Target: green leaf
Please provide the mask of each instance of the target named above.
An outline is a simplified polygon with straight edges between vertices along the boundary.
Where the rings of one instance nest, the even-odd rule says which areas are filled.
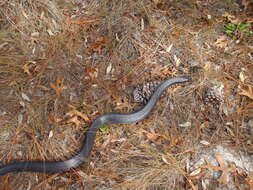
[[[245,33],[249,33],[250,31],[247,29],[242,29],[244,30],[240,30]]]
[[[225,27],[226,28],[230,30],[235,31],[237,28],[238,27],[234,24],[228,23],[230,24],[226,24]]]
[[[231,34],[235,31],[228,30],[225,30],[225,33],[230,34]]]
[[[106,125],[102,126],[98,129],[102,132],[103,132],[107,131],[109,127]]]
[[[241,24],[237,27],[241,30],[244,30],[249,28],[250,26],[250,24],[248,23],[243,23]]]
[[[97,140],[102,138],[102,136],[98,135],[96,137]]]

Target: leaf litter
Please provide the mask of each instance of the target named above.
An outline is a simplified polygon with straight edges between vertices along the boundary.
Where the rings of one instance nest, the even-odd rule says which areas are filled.
[[[161,81],[172,76],[191,75],[194,79],[191,84],[178,86],[169,90],[167,96],[161,99],[149,118],[133,125],[114,126],[108,125],[102,127],[97,136],[96,142],[88,164],[67,173],[51,175],[23,173],[19,175],[4,176],[0,188],[5,189],[31,188],[38,189],[182,189],[245,189],[252,188],[252,140],[251,120],[252,116],[252,65],[250,61],[252,37],[235,32],[236,37],[224,33],[224,26],[228,24],[250,28],[253,19],[247,14],[251,3],[241,10],[236,2],[210,1],[116,1],[89,1],[85,2],[73,1],[15,1],[1,3],[0,22],[0,81],[1,115],[0,158],[5,164],[17,156],[24,160],[45,160],[64,159],[75,153],[79,148],[88,125],[100,115],[111,112],[127,113],[141,106],[134,103],[127,88],[156,80]],[[205,105],[202,98],[205,90],[213,85],[213,81],[218,81],[224,85],[224,105],[227,111],[223,113]],[[35,96],[36,89],[43,90],[43,95]]]

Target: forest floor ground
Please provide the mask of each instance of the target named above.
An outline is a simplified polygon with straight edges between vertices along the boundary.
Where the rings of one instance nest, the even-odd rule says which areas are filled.
[[[127,189],[154,190],[177,189],[193,190],[208,189],[253,189],[253,15],[253,1],[213,0],[176,0],[51,0],[3,0],[0,4],[0,165],[17,160],[63,160],[73,155],[79,149],[88,126],[99,116],[110,112],[129,113],[143,106],[134,102],[131,94],[134,87],[152,81],[162,81],[170,77],[187,75],[193,78],[193,82],[169,88],[166,96],[160,99],[155,108],[147,119],[132,125],[113,125],[103,126],[97,134],[96,141],[88,163],[65,173],[50,174],[28,173],[12,173],[0,178],[0,189],[43,189],[88,189]]]

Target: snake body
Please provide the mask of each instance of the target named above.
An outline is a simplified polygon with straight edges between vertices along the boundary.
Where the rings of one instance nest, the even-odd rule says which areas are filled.
[[[41,161],[37,162],[38,161],[27,161],[15,162],[0,166],[0,176],[8,173],[15,172],[24,172],[22,171],[31,172],[54,173],[64,172],[77,167],[84,162],[86,162],[91,152],[92,148],[94,144],[96,133],[101,126],[111,123],[112,124],[130,124],[135,123],[142,120],[148,116],[165,89],[174,84],[187,82],[191,81],[191,78],[187,76],[183,76],[179,77],[174,77],[167,80],[163,82],[158,86],[148,102],[143,108],[138,111],[132,113],[126,114],[121,114],[111,113],[103,115],[97,118],[91,125],[87,132],[85,137],[81,148],[76,155],[73,156],[66,160],[60,161],[44,161],[46,162]]]

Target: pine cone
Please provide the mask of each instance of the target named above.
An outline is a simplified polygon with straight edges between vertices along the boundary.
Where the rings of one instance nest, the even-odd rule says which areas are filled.
[[[220,107],[224,102],[224,91],[223,93],[224,86],[213,86],[213,87],[206,89],[206,90],[204,94],[203,99],[205,104],[210,105],[216,108],[216,109],[220,109]]]
[[[135,102],[146,104],[147,104],[148,101],[156,89],[157,87],[160,83],[161,82],[155,81],[151,82],[149,82],[143,85],[140,85],[135,88],[133,92],[133,97]]]

